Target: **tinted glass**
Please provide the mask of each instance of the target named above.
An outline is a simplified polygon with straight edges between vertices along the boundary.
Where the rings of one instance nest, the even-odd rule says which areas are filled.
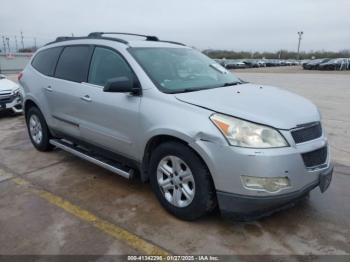
[[[121,56],[117,53],[111,50],[106,48],[96,47],[93,55],[91,64],[90,69],[88,82],[94,84],[104,86],[108,80],[113,78],[126,76],[131,80],[133,73],[129,66]]]
[[[56,48],[52,48],[41,51],[35,56],[32,62],[32,66],[37,70],[43,74],[50,76],[53,76],[56,64],[60,53],[62,49],[62,47],[58,47]]]
[[[85,82],[87,78],[88,71],[92,48],[88,46],[68,46],[70,47],[65,47],[59,59],[55,74],[55,77],[76,82]]]
[[[199,52],[188,48],[129,48],[130,52],[144,69],[159,89],[168,93],[175,93],[193,91],[204,89],[215,88],[234,83],[240,83],[239,79],[216,62]]]

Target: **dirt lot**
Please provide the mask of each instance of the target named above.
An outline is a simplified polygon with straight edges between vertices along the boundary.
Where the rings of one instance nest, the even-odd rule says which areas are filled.
[[[306,96],[319,106],[329,136],[335,168],[334,178],[330,188],[324,195],[317,189],[312,192],[310,199],[293,208],[256,222],[244,223],[223,220],[218,213],[192,223],[181,221],[166,213],[159,205],[148,184],[142,184],[137,181],[129,181],[59,150],[48,153],[41,153],[33,149],[27,134],[23,117],[0,116],[0,254],[152,254],[156,253],[193,254],[350,254],[350,158],[350,73],[319,73],[305,72],[295,69],[291,70],[285,69],[240,70],[236,73],[243,79],[257,83],[279,86]]]

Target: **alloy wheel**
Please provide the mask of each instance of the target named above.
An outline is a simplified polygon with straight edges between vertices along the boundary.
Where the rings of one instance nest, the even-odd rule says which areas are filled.
[[[162,158],[158,165],[157,170],[157,181],[163,195],[168,202],[177,207],[181,207],[182,208],[188,206],[192,201],[194,197],[195,193],[195,183],[193,175],[191,170],[187,164],[180,158],[176,156],[167,156]]]

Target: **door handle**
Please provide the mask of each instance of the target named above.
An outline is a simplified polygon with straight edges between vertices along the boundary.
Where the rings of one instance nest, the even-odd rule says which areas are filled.
[[[53,92],[53,90],[51,86],[47,86],[46,88],[45,86],[46,91],[51,92]]]
[[[89,95],[86,95],[82,97],[79,99],[86,101],[87,102],[91,102],[92,100]]]

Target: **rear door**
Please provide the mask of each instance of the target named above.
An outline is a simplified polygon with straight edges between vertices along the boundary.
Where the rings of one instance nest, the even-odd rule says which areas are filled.
[[[90,60],[92,55],[93,47],[88,45],[74,45],[70,46],[66,46],[62,52],[58,61],[53,80],[48,92],[51,93],[50,107],[52,108],[52,117],[54,121],[54,128],[68,135],[80,138],[80,131],[79,106],[84,94],[84,85],[81,83],[87,81]]]
[[[40,81],[36,81],[31,84],[32,84],[39,93],[40,91],[40,98],[42,94],[46,98],[41,100],[41,108],[50,126],[52,125],[52,101],[54,100],[54,96],[52,88],[52,84],[55,68],[57,64],[58,59],[64,47],[55,47],[40,51],[33,59],[31,63],[32,67],[36,69],[40,73],[44,75],[44,77],[40,76]]]
[[[84,85],[84,89],[83,96],[87,99],[81,100],[81,110],[79,111],[81,122],[81,132],[84,139],[96,145],[128,157],[133,158],[135,150],[135,144],[136,136],[139,131],[139,112],[140,96],[132,95],[128,93],[121,93],[103,92],[103,87],[109,79],[119,77],[126,77],[137,80],[135,75],[131,68],[121,54],[110,48],[97,46],[94,51],[91,62],[88,80]]]

